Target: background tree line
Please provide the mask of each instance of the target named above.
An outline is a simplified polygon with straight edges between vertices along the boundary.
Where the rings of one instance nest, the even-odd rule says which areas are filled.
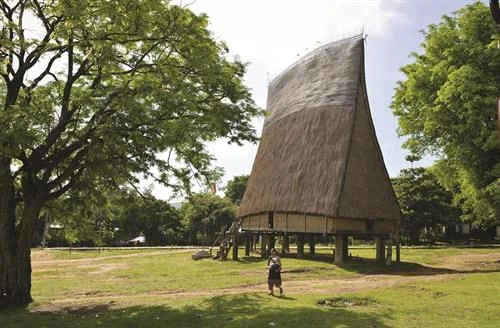
[[[144,236],[146,245],[152,246],[167,245],[212,245],[222,228],[229,227],[236,217],[237,207],[244,193],[248,176],[238,176],[229,182],[224,197],[208,192],[194,193],[182,203],[175,203],[175,207],[167,201],[155,198],[150,191],[138,195],[136,190],[128,188],[108,189],[97,189],[90,194],[86,192],[71,192],[65,196],[51,202],[42,210],[34,230],[32,246],[37,247],[42,243],[46,224],[54,228],[48,230],[48,246],[125,246],[127,241],[139,236]]]

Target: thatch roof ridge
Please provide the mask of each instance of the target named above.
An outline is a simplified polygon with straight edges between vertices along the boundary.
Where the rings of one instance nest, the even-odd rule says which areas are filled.
[[[347,38],[330,42],[311,51],[307,53],[291,64],[286,68],[279,74],[270,81],[268,87],[272,86],[274,84],[278,82],[276,81],[291,70],[292,70],[298,65],[299,65],[309,58],[314,56],[318,53],[324,50],[340,44],[363,38],[363,34],[357,34],[353,36],[348,38]]]
[[[348,39],[334,42],[319,48],[293,64],[269,85],[268,92],[267,107],[270,112],[264,123],[264,127],[267,128],[278,120],[299,111],[321,106],[335,106],[348,105],[352,107],[356,105],[356,95],[358,86],[361,54],[361,46],[363,42],[361,37],[355,37]]]

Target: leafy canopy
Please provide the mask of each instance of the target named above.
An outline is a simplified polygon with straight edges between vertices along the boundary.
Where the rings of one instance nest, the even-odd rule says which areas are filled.
[[[120,202],[127,201],[127,204],[122,204],[123,211],[116,221],[117,226],[119,227],[118,236],[122,241],[131,239],[140,235],[144,235],[147,245],[163,245],[182,244],[182,227],[179,212],[166,201],[157,199],[149,194],[142,198],[138,197],[133,193],[129,193],[125,199],[121,199]]]
[[[251,124],[251,117],[260,114],[242,81],[246,65],[238,60],[228,60],[226,44],[214,40],[208,29],[207,15],[196,15],[187,8],[156,0],[89,0],[2,2],[0,20],[0,103],[4,106],[0,111],[0,159],[12,167],[11,175],[20,189],[22,175],[29,180],[31,189],[38,188],[46,194],[45,199],[50,200],[78,185],[85,187],[96,179],[109,182],[137,182],[136,177],[140,173],[172,187],[189,189],[191,179],[211,180],[218,177],[210,167],[211,157],[205,149],[204,142],[226,136],[230,142],[256,141],[255,132]]]
[[[488,8],[483,4],[478,2],[461,8],[452,16],[443,16],[441,23],[430,25],[424,33],[423,54],[412,54],[416,61],[401,68],[406,77],[405,81],[399,82],[393,99],[392,108],[399,121],[399,134],[409,136],[405,145],[413,154],[419,157],[427,153],[434,154],[440,158],[437,167],[439,179],[449,190],[456,191],[455,203],[461,205],[464,212],[463,218],[486,224],[497,222],[500,217],[500,146],[496,130],[495,108],[496,100],[500,95],[500,53],[498,28],[492,20]]]
[[[191,196],[188,201],[181,207],[180,211],[186,235],[184,240],[189,244],[200,244],[204,242],[206,245],[211,244],[215,241],[217,235],[223,228],[228,229],[235,219],[237,208],[230,200],[211,193],[199,193]]]
[[[249,177],[249,175],[244,175],[240,176],[236,176],[231,180],[227,184],[225,192],[225,196],[232,201],[235,205],[240,205],[241,201],[243,198],[245,192]]]
[[[431,229],[436,229],[438,225],[453,226],[459,216],[459,210],[452,205],[452,194],[442,186],[431,168],[420,168],[403,169],[398,177],[391,179],[402,213],[401,227],[403,240],[413,244],[418,244],[421,231],[426,228],[429,233]],[[433,237],[429,234],[431,241]]]

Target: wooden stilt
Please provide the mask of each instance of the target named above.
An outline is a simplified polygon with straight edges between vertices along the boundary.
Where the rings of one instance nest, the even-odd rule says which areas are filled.
[[[250,255],[251,247],[251,241],[252,237],[247,233],[246,235],[245,233],[245,256],[249,256]]]
[[[261,258],[267,258],[267,235],[263,234],[261,237]]]
[[[396,263],[400,263],[400,244],[399,241],[396,245]]]
[[[376,261],[380,263],[383,263],[385,259],[385,243],[382,237],[378,236],[376,238],[375,236],[376,248]]]
[[[297,242],[297,258],[301,259],[304,258],[304,235],[300,233],[299,232],[296,236]]]
[[[395,233],[395,239],[394,239],[396,250],[396,263],[400,263],[400,231],[398,226],[396,226]]]
[[[343,244],[343,252],[342,256],[344,261],[348,260],[349,255],[348,244],[348,235],[346,234],[342,236],[343,240],[342,242]]]
[[[233,247],[232,254],[232,259],[233,261],[237,261],[238,259],[238,255],[239,237],[239,233],[238,231],[234,231],[233,235],[233,239],[232,246]]]
[[[315,240],[314,235],[310,235],[309,243],[310,249],[310,255],[314,256],[315,254]]]
[[[387,254],[385,259],[385,263],[388,267],[389,266],[392,264],[392,236],[388,239],[387,244]]]
[[[283,242],[282,243],[281,255],[282,257],[285,256],[287,251],[289,251],[289,238],[287,234],[286,234],[282,237]]]
[[[275,248],[275,236],[274,234],[270,234],[268,237],[268,250],[269,254],[268,255],[270,254],[271,249]]]
[[[345,242],[344,234],[337,234],[335,237],[335,258],[334,262],[337,264],[339,264],[343,263],[344,259],[344,240]]]

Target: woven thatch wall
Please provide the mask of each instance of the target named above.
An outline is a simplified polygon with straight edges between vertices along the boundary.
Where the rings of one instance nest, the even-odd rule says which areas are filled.
[[[311,230],[325,230],[325,219],[316,220],[312,217],[351,218],[399,219],[399,210],[383,161],[373,128],[364,86],[363,40],[360,36],[327,45],[314,51],[287,69],[270,84],[268,95],[268,109],[271,113],[264,123],[264,129],[245,194],[240,206],[239,217],[250,216],[269,211],[288,213],[287,227],[304,224],[304,212],[311,216]],[[294,216],[303,223],[293,221]],[[275,218],[281,225],[283,220]]]
[[[350,218],[383,218],[388,219],[399,218],[400,212],[383,160],[377,141],[366,99],[366,93],[363,86],[361,86],[357,105],[355,120],[353,127],[351,142],[349,149],[349,154],[346,165],[346,170],[341,197],[338,216]]]

